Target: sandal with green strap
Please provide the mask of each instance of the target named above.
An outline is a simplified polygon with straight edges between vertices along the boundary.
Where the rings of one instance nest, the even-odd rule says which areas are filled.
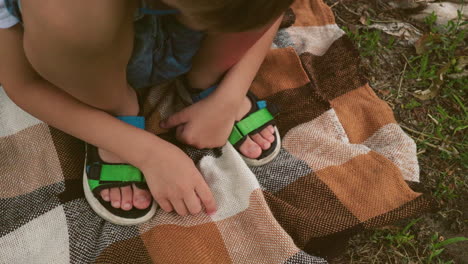
[[[112,223],[119,225],[135,225],[143,223],[151,219],[155,214],[157,206],[154,200],[149,207],[141,210],[136,208],[126,211],[119,208],[112,207],[110,202],[104,201],[100,194],[101,190],[116,187],[130,186],[134,184],[139,188],[144,189],[148,189],[144,176],[139,169],[131,165],[127,164],[108,163],[103,161],[99,155],[97,148],[90,144],[86,144],[86,161],[83,178],[83,184],[85,196],[92,209],[102,218]],[[122,117],[116,117],[122,121],[137,127],[141,129],[145,129],[145,118],[141,116],[126,116]]]
[[[279,113],[278,108],[274,105],[258,99],[253,93],[249,91],[247,96],[250,101],[252,106],[250,110],[241,120],[236,122],[230,135],[228,140],[241,155],[246,164],[250,166],[261,166],[267,164],[277,157],[281,149],[281,138],[274,119]],[[248,136],[258,133],[269,125],[273,125],[275,130],[275,140],[267,150],[263,150],[261,156],[255,159],[249,158],[241,154],[239,150],[240,146],[244,143]],[[182,100],[189,105],[197,102],[209,96],[217,88],[217,84],[201,92],[198,90],[187,88],[186,81],[177,81],[177,91]]]

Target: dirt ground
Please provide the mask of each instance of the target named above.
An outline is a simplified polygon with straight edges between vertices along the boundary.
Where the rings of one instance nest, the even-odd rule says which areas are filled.
[[[468,26],[463,12],[455,13],[456,18],[451,22],[443,21],[443,15],[426,12],[430,5],[439,4],[435,7],[450,7],[465,8],[464,1],[452,0],[449,4],[438,1],[411,0],[399,0],[398,4],[383,0],[362,1],[326,0],[334,11],[338,25],[343,28],[356,45],[362,56],[362,70],[378,95],[392,107],[401,126],[417,142],[421,173],[421,183],[420,190],[430,195],[437,201],[439,208],[434,212],[354,237],[350,242],[347,254],[332,263],[468,263],[468,216],[468,163],[467,142],[468,114],[466,104],[468,86],[467,61]],[[416,16],[425,12],[421,19]]]

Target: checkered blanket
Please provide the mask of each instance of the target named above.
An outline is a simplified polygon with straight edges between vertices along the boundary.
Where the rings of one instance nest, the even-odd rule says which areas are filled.
[[[398,126],[388,105],[377,97],[360,72],[358,54],[342,30],[336,25],[331,10],[320,0],[297,0],[287,14],[276,39],[251,89],[257,96],[279,106],[282,112],[277,120],[283,143],[279,156],[268,165],[249,169],[231,144],[219,149],[203,151],[181,146],[193,158],[212,190],[219,206],[217,214],[182,217],[160,210],[152,220],[142,225],[129,227],[117,226],[103,220],[92,211],[84,198],[82,187],[84,156],[84,143],[43,123],[24,112],[14,104],[0,87],[0,263],[293,263],[326,263],[322,258],[335,254],[350,235],[419,214],[430,207],[430,201],[409,188],[407,181],[418,182],[419,173],[415,144]],[[146,90],[144,107],[148,130],[158,134],[165,133],[166,138],[172,138],[157,125],[160,120],[180,109],[182,104],[176,95],[173,82]]]

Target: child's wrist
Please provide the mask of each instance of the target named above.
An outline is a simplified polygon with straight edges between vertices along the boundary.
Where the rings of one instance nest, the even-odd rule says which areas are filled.
[[[176,151],[182,152],[181,150],[171,143],[153,134],[148,132],[149,138],[141,141],[142,145],[141,149],[135,157],[135,164],[131,164],[143,171],[150,170],[156,166],[159,164],[155,164],[155,161],[160,161],[162,162],[172,155],[167,155]]]
[[[210,99],[214,102],[215,106],[214,107],[219,113],[229,115],[236,115],[238,112],[241,105],[243,101],[243,97],[227,96],[220,94],[219,94],[215,92]]]
[[[150,162],[154,161],[155,157],[161,155],[161,146],[164,141],[159,138],[153,134],[147,132],[145,136],[141,137],[137,142],[138,146],[136,149],[135,154],[128,154],[132,156],[131,157],[130,163],[136,167],[142,170],[148,166]]]

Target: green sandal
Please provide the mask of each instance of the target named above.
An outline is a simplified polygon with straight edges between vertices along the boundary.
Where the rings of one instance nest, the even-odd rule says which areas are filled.
[[[104,201],[100,194],[101,190],[116,187],[130,186],[134,184],[139,188],[144,189],[148,189],[144,176],[138,168],[128,164],[117,164],[104,162],[100,157],[97,149],[94,145],[86,144],[86,161],[83,178],[83,184],[85,196],[92,209],[102,218],[117,225],[135,225],[143,223],[151,219],[156,212],[157,206],[154,201],[148,208],[141,210],[136,208],[126,211],[112,207],[110,202]],[[123,117],[116,117],[122,121],[142,129],[145,129],[145,121],[144,117],[138,116],[127,116]]]
[[[275,129],[275,140],[267,150],[263,150],[261,156],[255,159],[249,158],[241,154],[242,157],[248,166],[261,166],[267,164],[277,157],[281,149],[281,138],[274,119],[279,113],[277,107],[264,101],[259,100],[253,93],[249,91],[247,96],[250,101],[252,106],[250,110],[241,120],[236,122],[230,135],[228,141],[233,145],[235,149],[239,151],[240,146],[245,142],[249,135],[255,134],[261,131],[269,125],[273,125]],[[184,81],[177,81],[177,92],[183,101],[188,104],[193,104],[209,96],[217,88],[217,84],[201,92],[188,88]]]

